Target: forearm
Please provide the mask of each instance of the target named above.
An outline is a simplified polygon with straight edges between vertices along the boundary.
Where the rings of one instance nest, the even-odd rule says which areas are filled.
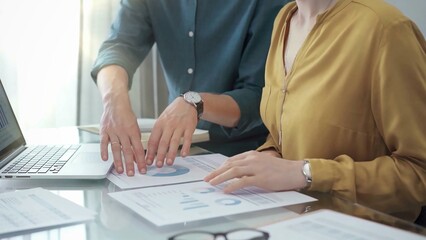
[[[130,101],[128,95],[128,77],[127,73],[125,69],[117,65],[110,65],[101,69],[98,74],[97,79],[97,85],[102,97],[102,100],[105,108],[112,102],[118,102],[123,104],[126,106],[130,106]]]
[[[233,127],[237,126],[241,116],[240,110],[238,105],[234,99],[228,95],[222,95],[207,93],[200,93],[204,103],[204,114],[200,117],[204,120],[220,125],[227,127]]]

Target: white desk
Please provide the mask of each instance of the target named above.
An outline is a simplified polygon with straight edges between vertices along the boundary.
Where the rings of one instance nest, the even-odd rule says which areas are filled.
[[[306,193],[320,200],[312,203],[295,205],[287,207],[225,217],[208,220],[168,226],[164,227],[157,227],[108,196],[108,192],[121,191],[116,186],[107,180],[65,180],[61,181],[53,180],[9,180],[1,179],[0,184],[0,192],[37,187],[42,187],[70,200],[97,212],[98,214],[95,220],[87,223],[45,230],[12,237],[11,239],[48,239],[52,240],[59,239],[75,239],[88,240],[101,239],[105,240],[112,239],[136,239],[140,240],[147,239],[151,240],[164,239],[176,233],[190,230],[199,229],[214,231],[224,231],[239,227],[259,227],[279,221],[291,218],[309,211],[320,209],[330,209],[363,218],[369,219],[402,229],[426,235],[426,229],[413,224],[347,201],[332,197],[328,194],[320,194]],[[24,132],[28,143],[32,144],[45,143],[65,143],[88,142],[99,142],[99,136],[80,131],[76,128],[71,128],[49,129]],[[199,152],[201,149],[192,149]]]

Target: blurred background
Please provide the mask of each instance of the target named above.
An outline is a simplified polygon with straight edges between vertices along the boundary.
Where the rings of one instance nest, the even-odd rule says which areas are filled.
[[[59,127],[98,123],[102,112],[101,98],[96,86],[90,76],[90,71],[97,54],[99,46],[108,35],[109,29],[119,7],[120,0],[0,0],[0,78],[5,86],[16,115],[23,129]],[[138,117],[157,117],[167,104],[167,93],[155,45],[151,53],[138,70],[134,77],[134,83],[130,93],[134,110]],[[425,36],[426,33],[426,15],[422,13],[426,8],[426,0],[386,0],[396,6],[416,23]]]

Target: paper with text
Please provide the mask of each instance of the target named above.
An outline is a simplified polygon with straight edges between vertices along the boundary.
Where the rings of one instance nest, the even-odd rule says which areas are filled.
[[[35,229],[81,222],[93,219],[95,214],[93,211],[84,208],[70,201],[56,195],[42,188],[35,188],[33,189],[23,190],[12,192],[0,193],[0,234],[7,234],[22,231]]]
[[[157,168],[156,166],[149,166],[146,174],[141,174],[136,171],[134,176],[130,177],[125,174],[118,174],[114,168],[107,177],[109,180],[122,189],[136,188],[171,184],[189,182],[200,181],[210,172],[217,168],[229,158],[220,154],[206,154],[204,155],[200,155],[188,156],[184,158],[180,157],[176,158],[174,163],[171,167],[166,165],[161,168]]]
[[[148,188],[109,193],[109,195],[156,225],[160,226],[186,222],[206,219],[273,208],[307,202],[317,200],[313,198],[294,191],[282,192],[267,192],[261,189],[252,187],[243,189],[231,194],[225,194],[222,190],[224,185],[215,187],[205,182],[195,182],[183,184]]]
[[[329,210],[319,210],[292,219],[276,223],[260,228],[270,234],[270,240],[294,239],[303,240],[338,240],[345,239],[368,240],[376,240],[380,239],[393,240],[398,240],[402,239],[407,240],[425,240],[426,236],[421,236],[413,233],[388,226],[359,218]]]

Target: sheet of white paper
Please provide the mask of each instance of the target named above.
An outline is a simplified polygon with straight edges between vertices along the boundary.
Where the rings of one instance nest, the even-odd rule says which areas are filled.
[[[276,223],[260,228],[270,234],[270,240],[294,239],[303,240],[339,240],[343,239],[370,240],[386,239],[389,240],[398,240],[402,239],[407,240],[425,240],[426,237],[418,235],[413,233],[363,219],[329,210],[319,210],[292,219]]]
[[[202,180],[207,174],[218,167],[229,158],[220,154],[207,154],[205,155],[199,155],[189,156],[184,158],[180,157],[176,157],[174,164],[171,166],[164,165],[161,169],[154,166],[150,166],[146,175],[140,174],[136,171],[135,176],[130,177],[125,174],[118,174],[114,168],[107,178],[116,185],[122,189],[136,188],[152,186],[165,185],[179,183],[198,181]]]
[[[23,190],[12,192],[0,193],[0,235],[3,234],[48,227],[68,224],[86,221],[94,218],[95,212],[84,208],[70,201],[41,188],[35,188],[33,189]]]
[[[137,121],[139,128],[142,133],[141,140],[145,147],[147,145],[150,135],[150,133],[152,130],[155,123],[156,119],[148,118],[138,118]],[[195,130],[192,136],[192,143],[202,142],[209,141],[210,138],[208,130],[196,129]],[[88,125],[84,125],[78,126],[79,129],[90,132],[90,133],[99,134],[99,128],[100,128],[99,124],[92,124]],[[183,142],[181,138],[180,144],[184,143]]]
[[[155,123],[156,119],[144,118],[138,118],[137,121],[139,127],[141,132],[145,133],[147,132],[151,132],[152,129]]]
[[[222,190],[223,186],[214,187],[204,181],[198,182],[166,186],[160,187],[146,188],[110,193],[109,195],[156,225],[159,226],[205,219],[255,211],[306,202],[317,200],[310,197],[294,191],[284,192],[266,192],[258,188],[248,188],[238,191],[233,194],[224,194]]]

